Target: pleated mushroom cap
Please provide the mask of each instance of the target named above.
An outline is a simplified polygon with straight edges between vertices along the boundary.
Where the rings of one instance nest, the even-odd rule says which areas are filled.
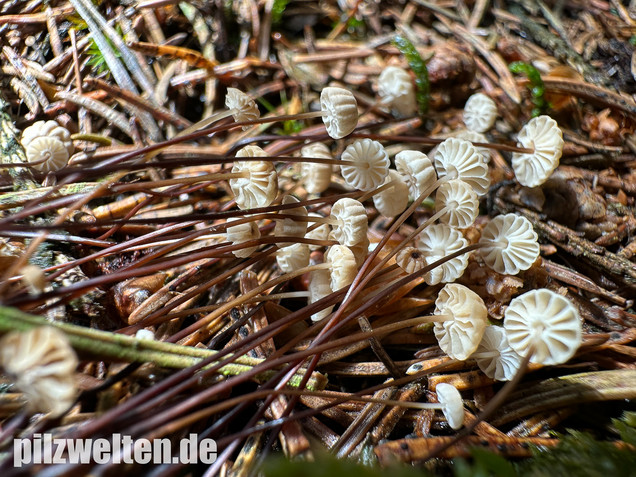
[[[379,213],[387,217],[394,217],[402,213],[408,207],[409,194],[409,190],[408,186],[397,171],[393,170],[389,170],[389,174],[385,180],[385,184],[393,182],[392,186],[374,195],[373,200],[375,206]]]
[[[468,242],[459,231],[445,224],[436,224],[428,227],[420,233],[417,242],[417,247],[429,265],[467,246]],[[445,262],[424,275],[425,282],[430,285],[452,282],[461,276],[466,268],[468,263],[468,252]]]
[[[304,179],[304,186],[308,193],[322,193],[328,188],[331,182],[332,170],[332,165],[312,162],[303,162],[301,166],[301,172]],[[312,143],[301,148],[301,157],[313,158],[334,159],[329,149],[324,143]]]
[[[352,247],[366,239],[368,227],[368,219],[365,208],[359,201],[349,198],[345,198],[337,200],[332,207],[330,216],[333,221],[332,230],[329,235],[329,239],[338,241],[342,245]]]
[[[225,105],[228,110],[232,111],[232,116],[236,122],[240,122],[257,120],[260,116],[260,112],[256,103],[251,97],[238,89],[229,87],[225,99]],[[249,129],[249,126],[243,126],[244,130]]]
[[[329,136],[335,139],[340,139],[350,134],[355,129],[358,119],[357,103],[352,93],[344,88],[334,87],[324,87],[321,93],[320,100],[322,113],[326,113],[322,118]]]
[[[244,210],[253,208],[269,206],[277,196],[278,188],[278,184],[276,171],[272,163],[265,161],[235,161],[232,170],[233,173],[247,172],[249,177],[234,178],[229,181],[231,189],[235,196],[236,203],[240,209]],[[267,153],[258,146],[246,146],[237,152],[236,157],[266,157]]]
[[[333,291],[336,291],[351,284],[357,273],[356,259],[353,253],[348,247],[340,245],[332,245],[327,251],[325,255],[325,260],[330,266],[330,286]]]
[[[495,122],[498,113],[496,103],[489,97],[482,93],[476,93],[469,97],[465,104],[463,116],[464,122],[468,129],[479,133],[483,133],[491,129]]]
[[[488,315],[486,307],[481,297],[467,287],[457,284],[451,283],[444,286],[437,296],[434,315],[450,315],[452,319],[441,322],[436,322],[434,326],[434,332],[440,347],[449,357],[462,361],[466,360],[478,347],[488,323],[487,317]]]
[[[275,221],[274,236],[297,237],[304,237],[307,230],[307,222],[293,220],[293,219],[286,218],[284,219],[276,219]],[[303,206],[291,209],[281,209],[279,213],[294,215],[301,217],[308,217],[307,209]],[[300,202],[298,198],[288,195],[282,199],[282,204],[286,205]],[[292,244],[289,242],[278,242],[279,247],[286,247]]]
[[[427,155],[419,151],[411,150],[407,150],[397,153],[394,159],[397,171],[404,179],[409,188],[410,193],[413,198],[419,197],[425,190],[430,188],[436,180],[437,176],[433,165]]]
[[[518,146],[534,150],[534,153],[513,153],[511,163],[517,179],[520,184],[527,187],[535,187],[544,183],[549,177],[559,164],[564,144],[561,131],[556,122],[548,116],[543,115],[531,119],[522,129],[517,136]]]
[[[582,341],[582,328],[581,321],[577,308],[566,298],[548,289],[536,289],[528,292],[513,299],[504,314],[504,326],[510,346],[521,356],[525,356],[534,348],[530,362],[546,365],[554,365],[563,363],[569,360],[575,353]]]
[[[478,197],[473,188],[461,179],[454,179],[441,185],[436,192],[435,201],[436,213],[447,207],[446,212],[439,219],[440,221],[455,228],[466,228],[473,224],[479,212],[479,202]]]
[[[455,138],[448,138],[439,144],[434,156],[434,161],[438,176],[441,177],[449,176],[453,179],[461,179],[470,185],[479,196],[484,195],[488,190],[490,182],[488,174],[488,167],[486,161],[476,148],[468,141]]]
[[[21,143],[25,150],[34,139],[42,137],[56,138],[63,143],[64,147],[67,149],[69,157],[73,153],[74,149],[70,133],[67,129],[61,126],[55,120],[48,120],[44,121],[36,121],[30,126],[24,129],[21,135]]]
[[[405,247],[397,253],[395,258],[396,262],[401,269],[408,273],[413,273],[418,271],[428,265],[425,255],[416,247]]]
[[[308,301],[310,305],[331,294],[332,290],[330,285],[331,281],[330,270],[313,270],[310,275],[310,280],[308,288],[310,295]],[[330,306],[312,315],[311,318],[314,322],[322,320],[330,314],[334,306]]]
[[[366,138],[365,139],[357,140],[348,146],[341,155],[342,164],[340,166],[342,176],[347,184],[353,188],[365,191],[372,190],[382,185],[389,172],[390,160],[383,146],[377,141]]]
[[[70,156],[67,148],[62,141],[55,137],[42,136],[31,140],[25,150],[26,157],[28,162],[33,164],[33,167],[39,171],[45,173],[59,170],[66,166]]]
[[[256,222],[253,221],[226,227],[226,235],[227,241],[231,242],[234,245],[236,245],[253,240],[259,239],[261,235],[259,228]],[[258,248],[258,246],[244,248],[235,250],[231,252],[238,258],[246,258],[251,256]],[[234,217],[227,220],[227,224],[238,220],[245,217]]]
[[[516,352],[512,348],[509,344],[504,328],[492,325],[486,327],[480,343],[472,358],[476,360],[477,364],[483,373],[490,378],[499,381],[508,381],[512,379],[518,370],[522,361],[522,357]]]
[[[414,114],[417,109],[417,102],[413,82],[408,72],[403,69],[396,66],[388,66],[383,69],[378,79],[378,95],[382,98],[382,102],[391,106],[402,116],[409,116]]]
[[[289,273],[305,267],[309,265],[310,257],[310,250],[308,244],[304,243],[295,243],[287,247],[276,250],[276,260],[280,270],[284,273]]]
[[[465,413],[464,412],[463,402],[459,392],[455,387],[447,383],[439,383],[435,389],[439,403],[442,405],[442,411],[447,420],[448,423],[453,430],[459,430],[463,425]]]
[[[529,220],[521,216],[512,213],[497,216],[483,229],[479,243],[486,245],[479,249],[479,253],[487,266],[499,273],[513,275],[530,268],[539,256],[540,250],[538,242],[538,237]]]

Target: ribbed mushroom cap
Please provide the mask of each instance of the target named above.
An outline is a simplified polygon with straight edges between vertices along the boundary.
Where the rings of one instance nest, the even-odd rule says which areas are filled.
[[[460,179],[454,179],[443,184],[437,189],[435,199],[435,208],[437,213],[447,207],[446,212],[438,219],[442,222],[453,227],[460,228],[466,228],[473,224],[479,212],[479,202],[478,197],[470,185]]]
[[[318,240],[328,240],[331,229],[328,224],[321,224],[313,229],[306,232],[305,238],[308,238]],[[310,250],[316,250],[322,247],[319,245],[314,245],[310,244],[309,246]],[[307,215],[310,217],[324,217],[316,213],[311,212]]]
[[[499,381],[508,381],[512,379],[521,365],[522,357],[512,349],[508,342],[505,330],[501,327],[492,325],[486,327],[480,343],[476,351],[469,357],[476,360],[477,364],[483,373],[490,378]]]
[[[248,95],[238,89],[229,87],[225,99],[225,105],[227,109],[232,111],[232,116],[236,122],[250,121],[257,120],[260,116],[260,112],[254,100]],[[249,126],[243,126],[244,130],[249,129]]]
[[[418,271],[428,265],[425,255],[416,247],[405,247],[398,252],[395,258],[396,262],[401,269],[408,273],[413,273]]]
[[[513,299],[504,314],[504,326],[510,346],[521,356],[526,356],[533,347],[534,352],[530,359],[531,362],[546,365],[560,364],[569,360],[575,353],[582,341],[582,324],[577,308],[566,298],[547,289],[540,289],[530,291]]]
[[[253,221],[226,227],[226,233],[227,241],[231,242],[234,246],[252,240],[259,239],[261,235],[258,225]],[[258,248],[258,246],[234,250],[232,253],[239,258],[246,258],[251,256]],[[245,217],[233,217],[226,220],[228,224],[243,218]]]
[[[437,178],[434,166],[426,154],[419,151],[411,150],[406,150],[398,153],[394,159],[397,172],[401,174],[409,188],[410,194],[415,198],[419,197],[425,190],[431,187]]]
[[[330,267],[330,286],[333,291],[336,291],[351,284],[357,273],[356,259],[353,253],[348,247],[340,245],[332,245],[327,251],[324,258]]]
[[[476,148],[468,141],[455,138],[449,138],[440,143],[434,156],[434,162],[439,178],[449,176],[454,179],[461,179],[473,187],[476,193],[481,196],[487,192],[490,182],[488,174],[488,167],[486,161]]]
[[[538,237],[529,220],[521,216],[511,213],[496,217],[483,229],[479,243],[487,245],[479,249],[479,253],[487,265],[498,273],[514,275],[531,267],[538,257],[540,252]]]
[[[468,129],[481,133],[488,131],[494,124],[498,113],[496,103],[489,97],[482,93],[476,93],[471,96],[465,104],[463,116],[464,122]]]
[[[489,142],[487,138],[484,134],[468,129],[458,129],[452,133],[452,137],[469,141],[471,144],[475,145],[475,143],[484,143],[484,144]],[[486,147],[480,146],[475,146],[484,159],[487,163],[490,161],[491,157],[490,149]]]
[[[280,270],[284,273],[289,273],[300,269],[309,265],[310,257],[310,252],[308,244],[304,243],[294,243],[294,244],[276,251],[276,260]]]
[[[535,187],[543,184],[557,167],[562,153],[564,142],[562,138],[562,132],[555,121],[546,115],[533,118],[524,126],[517,136],[518,146],[534,150],[534,153],[513,153],[511,163],[518,181],[522,186]]]
[[[29,163],[33,163],[33,167],[43,173],[60,170],[67,165],[69,157],[69,153],[63,142],[56,137],[43,136],[35,138],[31,140],[25,150],[26,157]]]
[[[25,150],[33,140],[40,137],[56,138],[62,142],[67,151],[69,156],[73,153],[74,149],[70,133],[67,129],[61,126],[55,120],[48,120],[44,121],[37,121],[23,130],[20,141]]]
[[[439,403],[443,406],[442,411],[447,420],[448,423],[453,430],[458,430],[463,426],[464,418],[464,410],[462,398],[458,390],[453,386],[447,383],[439,383],[435,389]]]
[[[77,394],[77,388],[74,377],[74,372],[79,362],[64,333],[51,326],[43,326],[23,332],[10,332],[0,340],[0,365],[6,372],[14,377],[16,385],[26,396],[29,408],[35,412],[51,413],[52,417],[57,417],[67,410],[73,403]]]
[[[344,88],[334,87],[326,87],[322,90],[320,98],[321,110],[326,114],[322,118],[329,136],[335,139],[340,139],[350,134],[355,129],[358,119],[357,103],[352,93]]]
[[[389,174],[385,180],[385,184],[393,182],[392,186],[374,195],[373,200],[375,206],[379,213],[387,217],[393,217],[403,212],[408,207],[409,194],[409,190],[408,186],[397,171],[393,170],[389,170]]]
[[[287,218],[283,219],[276,219],[275,221],[274,236],[297,237],[304,237],[307,229],[307,222],[297,221]],[[297,215],[300,217],[307,217],[307,209],[303,206],[292,209],[283,209],[279,212],[281,213],[293,215]],[[299,202],[298,198],[288,195],[283,198],[282,203],[285,205]],[[289,242],[281,243],[278,243],[279,247],[286,247],[292,244]]]
[[[409,116],[415,113],[417,109],[417,104],[414,86],[411,77],[404,69],[394,66],[388,66],[383,69],[378,79],[378,93],[381,98],[383,103],[391,105],[401,116]]]
[[[451,283],[444,286],[437,296],[434,315],[450,315],[453,319],[435,323],[434,332],[440,347],[449,357],[463,361],[475,352],[481,340],[487,325],[487,309],[481,297],[471,290],[462,285]]]
[[[322,193],[328,188],[331,182],[332,170],[332,165],[312,162],[304,162],[301,167],[301,171],[304,181],[305,190],[310,193]],[[324,143],[312,143],[301,148],[301,157],[314,158],[334,159],[329,149]]]
[[[331,294],[332,290],[330,285],[331,281],[330,270],[313,270],[310,275],[310,280],[308,288],[310,295],[308,301],[310,305]],[[312,315],[311,318],[314,322],[322,320],[330,314],[334,306],[330,306]]]
[[[345,198],[337,200],[332,207],[330,217],[334,222],[329,237],[332,240],[336,240],[342,245],[350,247],[362,242],[367,236],[368,226],[368,219],[365,208],[359,201],[349,198]]]
[[[349,249],[353,252],[356,262],[357,267],[360,267],[367,257],[369,253],[370,242],[366,234],[361,241],[349,247]]]
[[[367,191],[372,190],[380,186],[384,181],[388,174],[390,162],[388,155],[382,145],[377,141],[366,138],[365,139],[357,140],[348,146],[341,155],[342,164],[340,166],[342,176],[347,184],[352,187],[360,190]]]
[[[445,224],[436,224],[428,227],[420,233],[417,242],[417,247],[425,259],[427,264],[431,264],[467,246],[468,242],[459,231]],[[461,276],[466,268],[468,263],[468,252],[445,262],[424,275],[425,282],[430,285],[452,282]]]
[[[248,172],[250,177],[244,177],[232,179],[229,182],[236,201],[239,208],[243,210],[260,207],[265,207],[271,204],[277,195],[278,189],[278,184],[276,171],[272,163],[264,161],[235,161],[232,171],[233,173]],[[268,155],[264,150],[257,146],[246,146],[237,152],[236,157],[264,157]]]

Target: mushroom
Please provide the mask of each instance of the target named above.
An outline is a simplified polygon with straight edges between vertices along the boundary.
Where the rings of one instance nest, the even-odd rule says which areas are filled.
[[[227,241],[231,242],[234,245],[236,245],[253,240],[259,239],[261,235],[257,223],[252,221],[232,226],[227,226],[226,231]],[[254,246],[231,251],[237,258],[246,258],[252,255],[258,248],[258,246]],[[246,218],[244,217],[227,218],[226,224]]]
[[[310,272],[309,293],[308,303],[312,304],[331,294],[332,290],[330,285],[331,281],[330,272],[323,269]],[[311,320],[315,322],[319,321],[327,317],[331,312],[334,306],[332,305],[311,315]]]
[[[46,173],[59,170],[66,166],[70,155],[67,148],[62,141],[55,137],[50,137],[45,136],[35,138],[25,147],[25,152],[27,160],[34,168],[43,173]]]
[[[296,221],[292,219],[287,218],[275,220],[274,236],[295,237],[304,237],[307,229],[307,222],[301,221]],[[303,206],[291,209],[285,209],[280,212],[285,214],[296,215],[300,217],[307,217],[307,209]],[[287,204],[298,203],[299,199],[291,195],[287,195],[282,199],[282,204],[286,205]],[[280,248],[289,246],[294,242],[287,242],[283,243],[279,243]]]
[[[135,333],[135,337],[136,339],[145,340],[151,340],[151,341],[155,340],[155,333],[152,331],[148,329],[140,329]]]
[[[452,133],[452,137],[469,141],[474,145],[474,143],[484,143],[484,144],[489,142],[485,135],[481,133],[468,129],[458,129]],[[491,156],[490,149],[486,147],[480,146],[475,146],[486,162],[490,162]]]
[[[382,98],[381,103],[389,105],[394,108],[401,116],[409,116],[414,114],[417,109],[417,103],[414,86],[411,78],[407,71],[396,66],[388,66],[383,69],[378,79],[378,95]]]
[[[276,260],[280,270],[284,273],[290,273],[308,266],[310,259],[310,250],[308,244],[304,243],[295,243],[287,247],[276,250]]]
[[[368,223],[368,219],[365,208],[359,201],[349,198],[343,198],[335,202],[332,207],[329,221],[332,226],[332,230],[329,235],[329,239],[338,241],[342,245],[350,247],[364,241],[367,237]]]
[[[48,326],[43,326],[22,332],[11,332],[5,335],[0,341],[0,366],[15,379],[16,386],[23,392],[27,399],[29,409],[34,412],[50,413],[51,417],[58,417],[68,410],[75,400],[77,393],[77,388],[74,377],[74,373],[78,363],[78,359],[65,334],[54,327]]]
[[[548,289],[538,289],[527,292],[513,299],[504,314],[504,326],[509,344],[520,356],[526,356],[531,353],[530,362],[546,365],[552,365],[564,363],[572,357],[582,342],[582,324],[577,308],[566,298]]]
[[[479,243],[483,245],[479,252],[486,265],[499,273],[513,275],[530,268],[537,259],[540,252],[538,237],[529,220],[515,214],[500,215],[491,220],[489,224],[483,229]]]
[[[325,259],[330,271],[330,287],[332,291],[336,291],[351,284],[357,273],[357,263],[353,252],[348,247],[340,245],[332,245],[327,251],[325,255]]]
[[[534,153],[525,153],[513,152],[511,163],[517,179],[520,184],[527,187],[535,187],[544,183],[559,164],[564,144],[561,131],[556,122],[548,116],[543,115],[531,119],[522,129],[517,136],[518,146],[525,148],[532,149]]]
[[[466,228],[473,224],[478,214],[479,204],[478,197],[473,188],[461,179],[454,179],[440,185],[436,192],[435,201],[436,214],[441,222],[456,228]]]
[[[322,223],[316,227],[307,231],[304,238],[319,240],[328,240],[330,232],[330,226],[326,223]],[[323,219],[326,219],[315,212],[309,212],[308,217]],[[321,248],[320,245],[309,244],[309,249],[313,251]]]
[[[231,113],[236,122],[251,121],[259,119],[260,115],[260,112],[254,100],[248,95],[236,88],[228,87],[225,99],[225,106]],[[243,130],[247,130],[251,126],[243,126]]]
[[[389,174],[385,180],[385,184],[393,184],[372,197],[375,206],[379,213],[387,217],[393,217],[398,215],[404,211],[408,205],[409,187],[398,172],[394,170],[389,170]]]
[[[394,159],[397,172],[401,174],[409,188],[411,196],[417,198],[428,189],[430,189],[436,181],[437,177],[434,167],[427,155],[421,152],[413,150],[405,150],[397,153]]]
[[[505,330],[501,327],[492,325],[486,327],[480,343],[477,349],[469,358],[476,360],[477,364],[483,373],[490,378],[499,381],[508,381],[512,379],[520,367],[523,358],[509,345]]]
[[[366,138],[354,142],[348,146],[341,155],[342,164],[340,167],[342,176],[348,185],[359,190],[368,191],[372,190],[380,186],[388,175],[388,172],[390,163],[388,155],[383,147],[379,142]]]
[[[244,210],[259,207],[265,207],[271,204],[276,197],[278,190],[278,186],[276,170],[270,162],[262,161],[236,161],[232,169],[232,173],[238,175],[230,180],[230,187],[235,196],[236,202],[239,208]],[[236,157],[266,157],[267,155],[264,150],[257,146],[246,146],[237,152]]]
[[[74,149],[70,133],[67,129],[61,126],[55,120],[48,120],[46,121],[37,121],[30,126],[24,129],[22,133],[20,142],[24,148],[27,148],[30,143],[37,138],[42,137],[46,137],[55,138],[62,142],[62,143],[67,150],[69,155],[73,154]]]
[[[396,254],[395,259],[399,267],[407,273],[413,273],[418,271],[428,265],[425,255],[416,247],[405,247]]]
[[[465,104],[463,115],[464,122],[469,130],[481,133],[488,131],[494,124],[498,113],[496,103],[489,97],[482,93],[476,93],[469,97]]]
[[[303,162],[301,168],[301,172],[303,179],[305,188],[308,193],[314,193],[318,194],[324,192],[329,186],[331,182],[332,168],[331,164],[318,163],[312,162]],[[301,148],[301,156],[311,158],[333,159],[329,149],[324,143],[312,143]]]
[[[435,389],[436,394],[443,413],[446,418],[448,423],[453,430],[459,430],[463,425],[465,412],[464,412],[463,403],[459,392],[453,385],[446,383],[438,383]]]
[[[429,265],[451,254],[460,250],[469,244],[459,231],[445,224],[436,224],[428,227],[418,235],[417,248],[422,255],[427,265]],[[440,283],[446,283],[454,281],[462,275],[468,263],[468,254],[466,253],[445,262],[424,275],[424,279],[428,285],[434,285]]]
[[[343,88],[335,87],[325,87],[321,92],[320,99],[322,119],[326,127],[327,133],[334,139],[340,139],[350,134],[355,129],[358,119],[357,101],[351,92]]]
[[[479,295],[463,285],[451,283],[446,285],[440,291],[435,303],[436,307],[434,313],[435,322],[434,331],[440,347],[449,357],[462,361],[466,360],[478,347],[488,323],[488,314],[485,304]]]
[[[462,179],[472,187],[479,196],[483,195],[487,192],[490,182],[488,174],[488,167],[484,158],[474,146],[468,141],[455,138],[449,138],[440,143],[434,156],[434,163],[439,178],[448,177],[448,179]]]

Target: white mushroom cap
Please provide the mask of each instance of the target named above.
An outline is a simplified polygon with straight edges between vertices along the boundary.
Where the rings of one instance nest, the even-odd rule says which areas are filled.
[[[397,153],[394,159],[397,171],[402,175],[409,188],[411,196],[415,198],[419,197],[425,190],[431,187],[436,180],[437,176],[433,165],[427,155],[419,151],[411,150],[407,150]]]
[[[357,273],[357,266],[355,257],[353,253],[348,247],[340,245],[334,245],[329,248],[325,255],[325,260],[330,264],[330,286],[333,291],[336,291],[351,284]]]
[[[388,66],[383,69],[378,79],[378,94],[383,99],[383,103],[388,104],[395,108],[400,115],[405,116],[413,115],[417,109],[417,102],[413,82],[408,72],[401,68],[394,66]]]
[[[428,265],[425,255],[416,247],[405,247],[396,254],[395,260],[399,267],[408,273],[413,273],[418,271]]]
[[[294,244],[276,251],[276,260],[280,270],[284,273],[289,273],[305,267],[309,265],[310,257],[310,252],[308,244],[304,243],[294,243]]]
[[[443,406],[442,411],[452,429],[456,430],[460,429],[463,425],[465,413],[464,412],[463,402],[459,391],[453,386],[447,383],[439,383],[435,389],[439,403]]]
[[[33,167],[43,173],[60,170],[67,165],[70,156],[67,148],[62,141],[55,137],[43,136],[32,139],[25,149],[26,157],[29,163],[34,163]]]
[[[368,219],[365,208],[359,201],[349,198],[344,198],[336,201],[332,207],[330,216],[333,221],[332,230],[329,235],[329,239],[338,241],[342,245],[350,247],[362,242],[367,237],[368,225]]]
[[[426,228],[423,232],[420,233],[417,242],[417,246],[420,252],[423,256],[427,264],[431,264],[467,246],[468,242],[459,231],[445,224],[436,224]],[[424,275],[424,280],[430,285],[452,282],[461,276],[466,268],[468,263],[468,252],[445,262]]]
[[[251,240],[259,239],[261,235],[258,225],[253,221],[226,227],[226,233],[227,241],[231,242],[234,246]],[[252,255],[258,248],[258,246],[234,250],[232,253],[239,258],[246,258]],[[243,218],[244,217],[234,217],[226,219],[228,224]]]
[[[529,220],[521,216],[511,213],[495,217],[483,230],[480,239],[480,244],[487,244],[478,250],[486,265],[499,273],[514,275],[531,267],[538,257],[540,252],[538,237]]]
[[[454,179],[442,184],[436,191],[435,202],[436,213],[447,207],[447,211],[438,219],[442,222],[453,227],[460,228],[466,228],[473,224],[479,212],[479,202],[478,197],[470,185],[460,179]]]
[[[264,161],[236,161],[232,169],[232,173],[249,172],[249,177],[231,179],[229,182],[236,201],[239,208],[243,210],[259,207],[265,207],[271,204],[276,197],[278,190],[277,173],[272,163]],[[264,157],[268,154],[258,146],[246,146],[237,152],[236,157]]]
[[[25,150],[33,140],[40,137],[49,137],[59,139],[67,150],[69,156],[73,153],[74,149],[72,141],[70,136],[70,132],[65,128],[61,126],[55,120],[48,120],[46,121],[37,121],[30,126],[24,129],[21,136],[21,143]]]
[[[16,385],[27,397],[29,407],[32,411],[50,413],[53,417],[57,417],[67,410],[73,403],[77,394],[77,388],[74,377],[74,373],[78,363],[76,355],[64,333],[51,326],[43,326],[23,332],[10,332],[0,340],[0,365],[6,372],[14,377]]]
[[[331,281],[330,272],[329,270],[313,270],[310,275],[310,280],[308,288],[310,293],[308,301],[310,305],[331,294],[332,290],[330,285]],[[322,320],[330,314],[334,306],[330,306],[312,315],[311,318],[314,322]]]
[[[440,347],[449,357],[463,361],[476,351],[488,323],[488,316],[487,309],[481,297],[468,288],[462,285],[452,283],[446,285],[440,291],[436,300],[435,315],[445,315],[452,316],[452,319],[441,322],[436,322],[434,326],[434,332]]]
[[[527,355],[530,349],[534,347],[534,352],[529,361],[545,365],[561,364],[569,360],[575,353],[582,341],[582,324],[577,308],[566,298],[547,289],[539,289],[530,291],[513,299],[504,314],[504,326],[510,346],[521,356]]]
[[[319,226],[311,230],[306,232],[305,237],[306,238],[318,240],[328,240],[331,229],[328,224],[320,224]],[[310,244],[309,247],[310,250],[316,250],[322,247],[318,245],[314,245]],[[310,217],[323,217],[316,213],[312,212],[307,215]]]
[[[452,137],[469,141],[474,145],[474,143],[489,143],[487,137],[482,133],[477,132],[469,129],[458,129],[452,133]],[[480,146],[475,146],[484,159],[487,163],[490,161],[491,157],[490,149],[486,147]]]
[[[564,144],[562,137],[562,132],[555,121],[548,116],[543,115],[531,119],[522,129],[517,136],[518,146],[534,150],[534,153],[513,153],[511,162],[517,179],[522,186],[535,187],[544,183],[549,177],[559,164]]]
[[[321,110],[326,114],[322,118],[329,136],[335,139],[340,139],[350,134],[355,129],[358,119],[357,101],[351,92],[343,88],[335,87],[324,87],[320,95]]]
[[[225,103],[226,108],[232,111],[232,116],[236,122],[250,121],[257,120],[260,116],[260,112],[254,100],[248,95],[238,89],[229,87],[226,92]],[[243,126],[244,130],[249,129],[249,126]]]
[[[463,116],[464,122],[468,129],[481,133],[488,131],[494,124],[498,113],[496,103],[489,97],[482,93],[476,93],[469,97],[465,104]]]
[[[135,333],[135,337],[136,339],[149,340],[155,340],[155,333],[152,331],[148,329],[140,329]]]
[[[379,142],[366,138],[357,140],[348,146],[341,155],[342,164],[340,167],[342,176],[347,184],[352,187],[360,190],[367,191],[372,190],[380,186],[384,181],[388,174],[390,162],[388,155],[384,148]]]
[[[355,257],[357,267],[360,267],[367,257],[369,253],[370,242],[366,234],[361,241],[349,247],[349,248],[353,253]]]
[[[308,193],[322,193],[328,188],[331,182],[332,168],[332,164],[323,164],[311,162],[304,162],[301,167],[301,171],[304,181],[305,188]],[[301,148],[301,157],[333,159],[329,149],[324,143],[312,143]]]
[[[374,195],[373,200],[375,206],[379,213],[387,217],[394,217],[401,213],[407,208],[408,204],[409,189],[407,184],[403,180],[401,175],[396,170],[389,170],[389,174],[385,180],[385,185],[389,182],[393,182],[392,186]]]
[[[455,138],[448,138],[439,145],[434,156],[434,161],[436,170],[439,177],[449,176],[454,179],[458,178],[463,180],[473,187],[476,193],[481,196],[487,192],[490,182],[488,174],[488,167],[486,161],[476,148],[468,141]]]
[[[304,237],[307,229],[307,222],[296,221],[292,219],[286,218],[284,219],[276,219],[275,223],[274,234],[275,236],[296,237]],[[282,209],[280,213],[295,215],[302,217],[307,217],[307,209],[303,206],[291,209]],[[298,198],[288,195],[283,198],[282,203],[285,205],[299,202]],[[294,242],[288,242],[284,243],[278,243],[279,247],[286,247],[292,244]]]
[[[484,374],[490,378],[499,381],[508,381],[513,378],[521,365],[522,357],[509,345],[505,330],[501,327],[492,325],[486,327],[480,343],[476,351],[470,358],[475,359],[479,367]]]

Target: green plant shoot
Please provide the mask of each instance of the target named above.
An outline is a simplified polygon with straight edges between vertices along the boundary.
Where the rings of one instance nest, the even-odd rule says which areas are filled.
[[[509,67],[510,71],[517,74],[525,74],[530,82],[529,86],[533,104],[532,117],[538,116],[544,113],[550,106],[548,102],[544,99],[545,87],[539,72],[535,67],[527,63],[520,61],[510,63]]]
[[[398,35],[392,40],[393,45],[397,47],[407,60],[411,69],[416,74],[416,81],[417,91],[416,96],[420,115],[427,114],[430,100],[430,83],[426,64],[412,43],[407,39]]]

